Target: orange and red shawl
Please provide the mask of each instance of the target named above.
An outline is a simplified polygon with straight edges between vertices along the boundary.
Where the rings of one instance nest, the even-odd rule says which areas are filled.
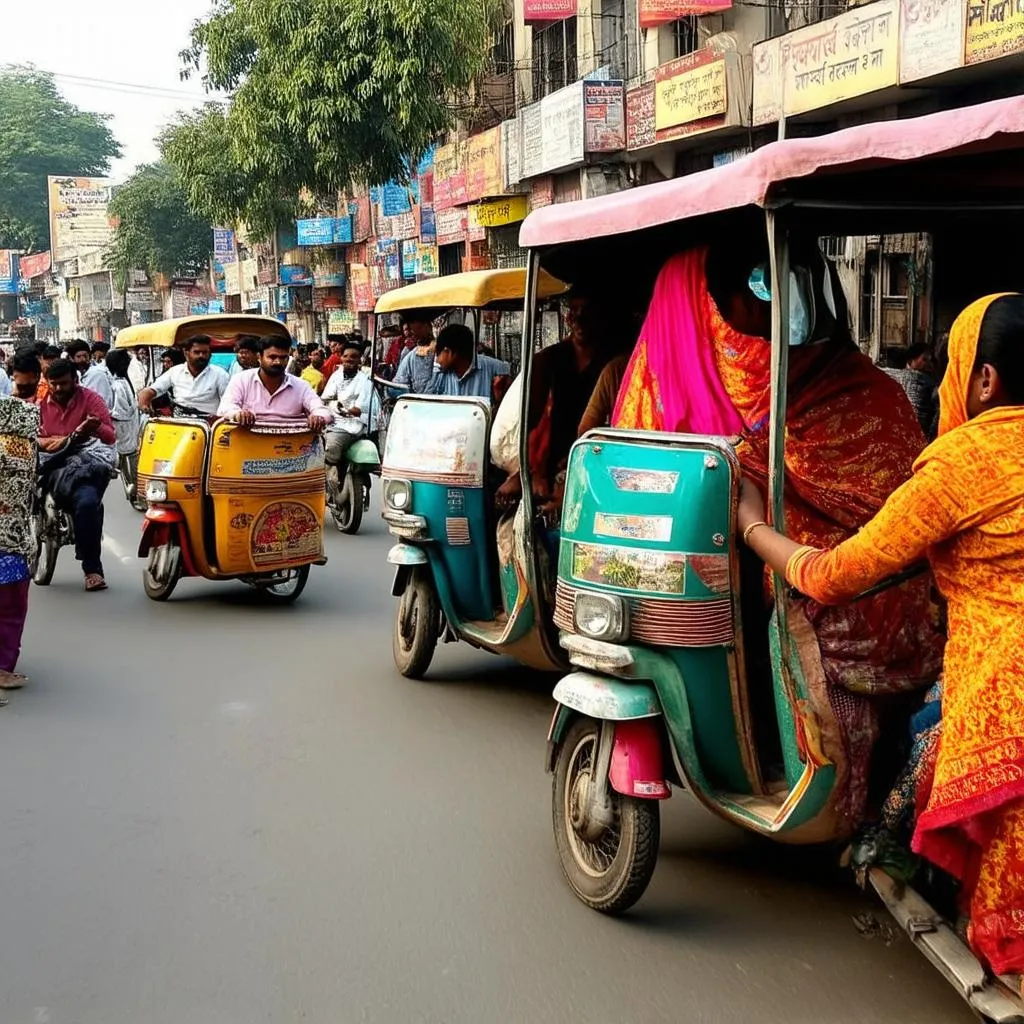
[[[882,510],[856,537],[828,552],[804,548],[791,558],[786,575],[796,587],[822,601],[842,601],[927,554],[948,607],[949,638],[945,653],[941,734],[930,795],[916,826],[913,849],[962,880],[965,900],[970,905],[972,946],[997,974],[1024,972],[1024,407],[1001,407],[967,421],[966,398],[984,312],[998,296],[989,296],[969,306],[958,318],[950,334],[950,366],[942,383],[940,436],[915,463],[913,478],[894,493]]]
[[[889,495],[907,479],[926,441],[902,387],[876,367],[851,344],[829,343],[791,349],[786,434],[786,533],[800,543],[824,548],[843,542],[878,512]],[[725,322],[706,286],[703,249],[672,258],[659,276],[649,313],[616,407],[614,426],[710,433],[708,422],[727,422],[718,395],[723,392],[742,440],[737,449],[744,473],[767,491],[769,450],[770,346],[765,340],[740,334]],[[890,692],[935,682],[941,660],[941,638],[935,626],[929,580],[922,578],[840,609],[809,605],[806,610],[817,638],[826,675],[830,682],[860,693]],[[680,261],[668,289],[660,286],[673,261]],[[683,419],[670,420],[678,408]],[[681,351],[686,358],[676,369]]]

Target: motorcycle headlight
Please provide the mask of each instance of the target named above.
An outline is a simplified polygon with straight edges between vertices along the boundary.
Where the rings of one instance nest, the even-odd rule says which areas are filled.
[[[383,495],[386,506],[397,512],[408,512],[411,507],[411,486],[409,482],[401,479],[386,479],[383,485]]]
[[[575,598],[574,609],[574,624],[577,632],[593,639],[612,642],[624,640],[628,635],[628,613],[625,601],[618,596],[585,592],[578,592]]]
[[[168,493],[166,481],[161,479],[152,479],[147,482],[145,497],[148,502],[157,503],[166,502]]]

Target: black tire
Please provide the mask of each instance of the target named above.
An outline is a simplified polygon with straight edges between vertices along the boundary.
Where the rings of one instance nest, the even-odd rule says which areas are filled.
[[[46,513],[43,508],[37,508],[31,517],[30,526],[33,544],[33,553],[29,561],[29,567],[33,581],[37,586],[48,586],[51,582],[55,571],[59,549],[59,542],[53,535],[53,527],[48,528]]]
[[[121,483],[123,492],[127,501],[134,504],[136,489],[136,485],[134,473],[133,459],[131,455],[121,454],[118,458],[118,476]]]
[[[296,569],[290,571],[288,581],[266,585],[257,585],[270,603],[284,605],[293,603],[297,600],[304,590],[308,581],[311,566],[307,564]]]
[[[415,570],[409,574],[396,611],[393,635],[393,655],[395,664],[401,674],[407,678],[422,679],[428,670],[437,644],[441,612],[435,588],[429,574],[423,570]]]
[[[555,842],[562,869],[571,889],[583,903],[608,915],[621,914],[633,906],[646,890],[656,866],[660,839],[660,809],[657,801],[628,797],[608,789],[615,812],[616,827],[606,831],[598,842],[590,842],[578,833],[572,823],[572,802],[581,798],[585,788],[585,778],[596,754],[600,722],[581,716],[574,720],[562,741],[556,758],[552,795],[552,807]]]
[[[180,543],[175,538],[164,544],[153,547],[149,552],[146,565],[143,571],[143,585],[147,597],[154,601],[162,602],[169,600],[181,577],[182,559]]]
[[[340,532],[350,535],[356,534],[360,527],[364,508],[361,481],[353,471],[349,470],[346,474],[339,493],[337,505],[331,505],[331,511],[336,527]]]

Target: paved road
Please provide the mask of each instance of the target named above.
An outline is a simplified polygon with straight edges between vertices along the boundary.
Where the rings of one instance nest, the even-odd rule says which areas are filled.
[[[875,908],[818,854],[766,846],[716,821],[681,794],[666,804],[661,864],[646,898],[626,920],[606,920],[573,900],[561,878],[550,833],[549,781],[541,769],[551,681],[454,644],[440,652],[428,683],[406,682],[393,669],[390,651],[391,602],[383,561],[388,540],[376,517],[358,538],[329,536],[330,566],[317,571],[294,609],[266,608],[241,585],[183,584],[169,606],[143,598],[135,559],[108,558],[109,593],[85,596],[68,551],[49,590],[35,589],[22,666],[34,679],[0,711],[0,1024],[351,1024],[406,1024],[729,1022],[963,1024],[973,1019],[909,943],[861,936],[851,919]],[[108,536],[126,554],[137,536],[137,518],[111,489]]]

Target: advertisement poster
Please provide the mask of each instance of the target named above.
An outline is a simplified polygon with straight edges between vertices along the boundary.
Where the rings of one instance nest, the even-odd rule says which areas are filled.
[[[214,259],[223,265],[235,262],[237,258],[235,246],[235,236],[232,230],[224,228],[213,228],[213,251]]]
[[[626,131],[627,149],[633,151],[656,144],[655,109],[655,86],[652,82],[627,92],[625,102]]]
[[[303,219],[296,221],[297,239],[297,246],[310,246],[348,244],[353,241],[352,224],[352,217],[346,216]]]
[[[524,0],[523,11],[523,19],[526,24],[535,24],[567,19],[577,15],[577,0]]]
[[[0,249],[0,294],[9,295],[16,294],[18,289],[18,253],[14,250]]]
[[[107,209],[111,193],[111,180],[104,178],[70,177],[48,176],[48,182],[51,252],[56,262],[74,258],[85,252],[106,248],[112,240],[115,224],[108,215]]]
[[[672,22],[684,17],[719,13],[732,7],[732,0],[701,0],[701,2],[685,2],[685,0],[638,0],[638,8],[639,24],[642,29],[651,28]]]
[[[687,133],[684,126],[711,122],[724,117],[727,112],[726,65],[724,57],[714,51],[705,49],[660,66],[656,71],[655,90],[655,124],[658,142]],[[682,127],[682,132],[671,131]]]
[[[623,81],[605,81],[585,81],[584,86],[584,146],[587,153],[607,153],[616,152],[626,148],[625,107]]]

